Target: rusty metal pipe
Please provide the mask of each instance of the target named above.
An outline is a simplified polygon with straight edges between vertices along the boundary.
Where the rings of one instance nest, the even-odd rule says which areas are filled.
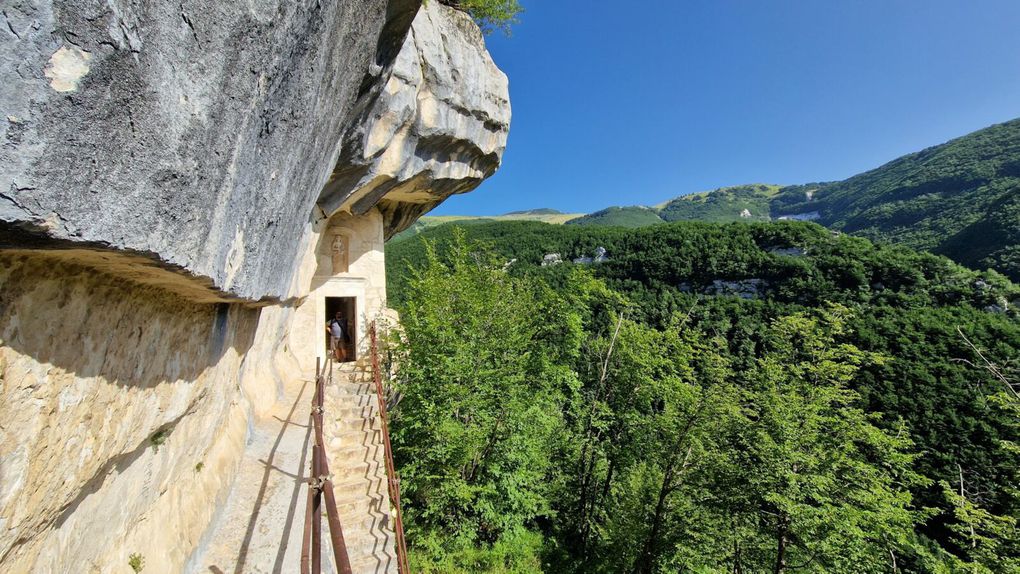
[[[301,574],[310,574],[310,555],[311,533],[311,526],[313,510],[313,487],[309,483],[307,496],[306,513],[304,524],[302,543],[301,560],[300,570]]]
[[[332,382],[333,361],[331,357],[323,365],[320,357],[316,357],[316,368],[315,389],[312,396],[311,420],[314,431],[306,513],[302,543],[301,574],[321,574],[322,538],[322,530],[321,517],[323,504],[325,504],[330,533],[330,540],[339,574],[353,574],[338,514],[323,437],[324,395],[326,381]]]
[[[312,511],[312,574],[321,574],[321,508],[322,496],[317,484],[315,486],[314,501]],[[313,472],[313,481],[318,479],[320,467],[318,462],[319,456],[319,445],[313,446],[313,460],[312,464]]]

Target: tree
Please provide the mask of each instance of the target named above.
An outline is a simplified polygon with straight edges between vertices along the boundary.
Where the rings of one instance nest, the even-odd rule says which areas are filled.
[[[488,33],[497,28],[509,36],[510,26],[517,23],[517,18],[523,9],[517,0],[440,0],[445,4],[465,11],[477,22],[484,33]]]
[[[856,406],[857,394],[846,387],[862,364],[883,359],[837,340],[845,333],[850,317],[845,307],[833,306],[817,315],[797,314],[774,322],[768,348],[751,375],[752,394],[746,408],[747,428],[739,446],[746,485],[735,497],[734,539],[743,560],[755,571],[767,565],[776,574],[790,570],[853,573],[895,571],[897,557],[913,553],[913,526],[925,516],[911,507],[910,487],[925,480],[910,469],[914,456],[909,454],[911,443],[904,428],[890,433],[875,426],[874,419]]]
[[[396,350],[400,379],[396,388],[404,395],[393,421],[393,444],[404,483],[408,536],[417,549],[416,568],[428,571],[527,571],[536,561],[535,535],[528,534],[536,519],[549,514],[547,494],[550,457],[562,435],[562,405],[577,382],[571,370],[560,365],[571,362],[579,344],[579,322],[560,297],[542,285],[509,276],[497,262],[473,251],[463,238],[457,236],[442,259],[430,246],[426,264],[414,273],[402,320],[405,341]]]
[[[1004,494],[996,505],[986,493],[974,491],[965,478],[964,468],[958,464],[958,480],[956,484],[940,481],[943,493],[952,508],[952,521],[948,525],[956,545],[955,552],[937,563],[935,569],[963,571],[978,574],[1020,571],[1020,488],[1020,469],[1014,468],[1000,483]],[[990,407],[1005,414],[1005,420],[1012,420],[1014,428],[1020,429],[1020,383],[1015,376],[1016,366],[1009,362],[1002,364],[988,357],[986,352],[972,342],[961,329],[956,330],[975,356],[977,363],[964,359],[960,361],[982,370],[993,385],[998,385],[1000,391],[989,399]],[[1001,448],[1014,454],[1020,454],[1020,446],[1009,440],[1000,440]]]

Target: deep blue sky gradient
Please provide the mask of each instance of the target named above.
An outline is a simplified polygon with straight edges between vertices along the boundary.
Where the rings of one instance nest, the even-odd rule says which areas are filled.
[[[521,0],[526,10],[510,39],[496,33],[487,38],[494,60],[509,76],[514,119],[502,169],[474,192],[450,199],[432,213],[491,215],[513,210],[550,207],[569,212],[588,212],[612,205],[654,204],[681,194],[750,182],[789,184],[842,179],[903,155],[1020,115],[1020,0]]]

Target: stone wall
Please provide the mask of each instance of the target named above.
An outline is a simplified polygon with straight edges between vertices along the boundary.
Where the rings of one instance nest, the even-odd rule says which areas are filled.
[[[6,572],[124,572],[130,552],[144,554],[149,572],[171,572],[180,565],[202,533],[216,507],[217,498],[232,479],[238,453],[242,451],[249,414],[238,383],[247,357],[261,352],[254,346],[260,310],[236,305],[195,303],[158,288],[140,288],[138,284],[45,256],[9,253],[0,255],[0,493],[0,563]]]
[[[386,309],[386,295],[383,217],[378,210],[373,209],[361,216],[339,213],[323,223],[318,242],[310,248],[314,256],[315,266],[306,289],[307,295],[295,312],[294,322],[289,330],[288,340],[298,364],[307,370],[314,366],[316,358],[325,359],[323,336],[325,320],[325,297],[355,297],[358,303],[355,338],[359,357],[368,351],[367,326]],[[337,236],[341,237],[347,248],[343,262],[344,270],[335,269],[332,245]]]

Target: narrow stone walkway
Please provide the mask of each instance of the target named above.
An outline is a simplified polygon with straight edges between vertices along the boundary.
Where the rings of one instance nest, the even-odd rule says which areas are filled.
[[[190,560],[188,572],[192,574],[276,574],[298,572],[307,497],[307,477],[313,436],[310,426],[310,405],[314,387],[313,380],[303,380],[289,388],[285,399],[278,402],[270,416],[256,423],[237,477],[223,506],[211,528],[207,544]],[[354,574],[396,573],[397,569],[385,471],[384,451],[376,397],[370,383],[371,378],[364,368],[350,364],[334,370],[333,383],[325,388],[324,436],[341,524]],[[323,572],[336,573],[328,541],[328,524],[323,516]]]
[[[304,379],[289,388],[286,398],[278,402],[269,416],[256,423],[237,476],[222,510],[216,518],[209,544],[191,561],[189,571],[194,574],[289,573],[299,571],[307,491],[306,485],[312,437],[310,426],[310,405],[314,387],[314,381]],[[324,571],[333,572],[331,560],[323,560]]]

